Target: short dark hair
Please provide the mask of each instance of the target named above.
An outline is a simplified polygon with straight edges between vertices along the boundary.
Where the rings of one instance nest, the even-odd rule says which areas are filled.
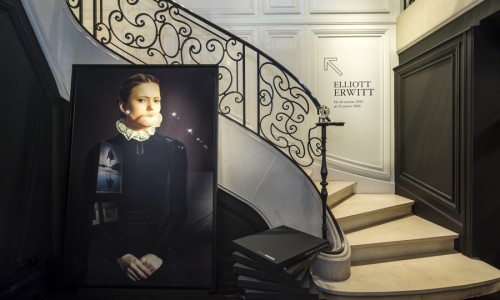
[[[133,75],[126,79],[120,86],[118,97],[117,101],[123,103],[128,103],[129,98],[131,94],[133,88],[143,83],[153,82],[160,85],[159,79],[152,75],[148,74],[139,73],[134,75]]]

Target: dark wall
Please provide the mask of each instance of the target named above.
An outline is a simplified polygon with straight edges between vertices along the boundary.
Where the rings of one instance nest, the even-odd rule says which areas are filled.
[[[242,237],[269,229],[264,219],[249,206],[240,201],[224,190],[219,189],[217,197],[216,239],[216,288],[217,292],[230,294],[237,291],[236,276],[232,269],[233,262],[232,257],[233,248],[232,241]]]
[[[470,256],[477,257],[495,266],[500,267],[499,253],[500,243],[496,233],[500,231],[500,184],[500,102],[498,98],[500,87],[498,80],[500,76],[500,1],[486,1],[400,54],[400,65],[395,69],[396,167],[396,193],[416,199],[415,213],[461,234],[455,248]]]
[[[471,252],[473,256],[479,256],[499,267],[500,263],[500,245],[498,237],[500,229],[500,105],[500,13],[498,13],[480,24],[481,26],[474,28],[474,68],[473,133],[473,185],[471,209]]]
[[[1,93],[0,98],[3,115],[0,119],[2,131],[1,164],[2,176],[0,208],[0,264],[2,268],[0,275],[0,297],[11,297],[15,299],[22,299],[50,280],[46,268],[55,268],[60,245],[60,219],[63,178],[60,171],[64,161],[68,104],[59,97],[55,83],[24,12],[20,1],[8,0],[0,0],[0,38],[2,42],[0,49],[0,79]]]
[[[415,214],[427,215],[427,218],[444,225],[462,235],[464,231],[463,227],[464,221],[463,209],[464,203],[460,197],[460,148],[460,107],[463,107],[464,91],[460,87],[463,80],[464,58],[462,57],[465,35],[460,35],[455,38],[410,61],[399,66],[396,70],[397,99],[396,106],[396,119],[397,191],[418,199],[419,202],[415,206]]]

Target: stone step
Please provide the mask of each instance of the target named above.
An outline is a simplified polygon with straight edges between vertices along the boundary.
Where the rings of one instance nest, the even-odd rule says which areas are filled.
[[[454,247],[454,240],[458,238],[458,234],[445,228],[414,215],[412,215],[375,226],[349,233],[346,237],[351,247],[352,254],[351,258],[353,262],[371,262],[379,260],[396,259],[399,257],[418,256],[428,255],[440,252],[453,251]]]
[[[450,254],[362,265],[352,266],[350,278],[344,281],[335,282],[322,280],[316,276],[312,276],[315,282],[328,300],[363,299],[392,300],[401,299],[416,300],[465,299],[490,294],[500,290],[500,270],[493,267],[479,260],[471,259],[459,253]]]
[[[343,231],[347,233],[358,229],[382,223],[394,219],[411,214],[411,211],[414,201],[394,194],[355,194],[331,209],[334,215]]]
[[[328,185],[326,186],[328,193],[327,204],[330,208],[335,206],[342,201],[347,198],[354,194],[357,182],[345,181],[328,181]],[[321,191],[321,186],[320,181],[314,181],[319,190]]]

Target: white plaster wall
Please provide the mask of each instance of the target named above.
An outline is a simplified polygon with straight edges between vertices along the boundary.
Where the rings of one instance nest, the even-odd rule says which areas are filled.
[[[422,39],[472,8],[485,0],[418,0],[408,7],[397,19],[397,52],[400,53]]]

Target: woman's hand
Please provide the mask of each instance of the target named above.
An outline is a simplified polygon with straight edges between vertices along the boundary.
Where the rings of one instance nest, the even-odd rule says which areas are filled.
[[[156,271],[162,266],[163,260],[154,254],[147,254],[142,257],[141,258],[140,260],[145,267],[148,268],[149,272],[152,274]]]
[[[131,254],[126,254],[116,260],[124,273],[133,281],[138,281],[142,279],[147,279],[152,273],[149,268],[145,266],[143,262]]]

